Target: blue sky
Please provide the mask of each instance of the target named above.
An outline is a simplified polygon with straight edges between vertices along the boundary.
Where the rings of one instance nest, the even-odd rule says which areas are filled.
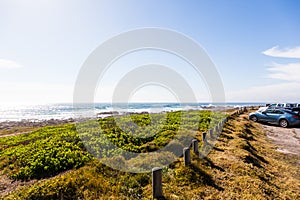
[[[144,27],[157,27],[171,29],[184,34],[198,42],[206,51],[215,64],[223,81],[227,101],[260,102],[273,102],[277,101],[300,102],[300,2],[296,0],[256,0],[252,1],[232,0],[191,1],[161,0],[129,0],[97,1],[75,0],[0,0],[0,103],[37,103],[72,102],[75,81],[82,65],[93,50],[103,42],[112,37],[123,32]],[[167,90],[160,88],[146,87],[134,95],[133,101],[169,101],[173,99]],[[122,73],[117,76],[121,64],[110,71],[96,95],[95,101],[108,101],[116,80],[122,77]],[[199,89],[197,81],[191,81],[191,85],[196,90],[198,101],[209,101],[205,94],[205,90]],[[155,56],[154,52],[141,55],[133,55],[132,60],[143,57],[139,64]],[[173,60],[178,65],[177,70],[187,71],[185,77],[189,80],[188,67],[179,61]],[[160,57],[168,59],[167,54]],[[123,61],[128,64],[135,62]]]

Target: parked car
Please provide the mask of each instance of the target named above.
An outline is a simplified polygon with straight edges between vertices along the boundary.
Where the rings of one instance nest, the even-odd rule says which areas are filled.
[[[300,126],[300,118],[299,113],[294,112],[290,110],[275,108],[268,108],[264,110],[259,110],[255,112],[250,113],[249,115],[249,119],[256,122],[265,122],[275,124],[285,128],[285,127],[292,126]]]
[[[266,104],[266,107],[277,107],[277,103],[273,103],[271,104]]]
[[[268,107],[271,108],[282,108],[292,110],[292,108],[293,108],[297,107],[297,103],[271,103],[273,104],[269,104]]]
[[[293,112],[299,113],[300,111],[300,107],[295,107],[291,109]]]

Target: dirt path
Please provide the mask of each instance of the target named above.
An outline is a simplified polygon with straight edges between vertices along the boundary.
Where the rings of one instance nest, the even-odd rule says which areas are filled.
[[[62,124],[70,123],[74,122],[74,119],[70,118],[71,119],[61,119],[63,120],[56,119],[37,121],[21,120],[23,121],[12,121],[0,122],[0,138],[5,137],[15,136],[28,133],[30,132],[38,129],[45,126],[54,126]]]
[[[32,131],[26,131],[24,132],[20,132],[9,134],[4,135],[0,135],[0,138],[6,137],[17,136],[18,135],[30,133]]]
[[[267,137],[271,139],[278,147],[277,150],[283,153],[288,154],[300,155],[300,128],[283,128],[272,125],[262,125],[266,133]]]

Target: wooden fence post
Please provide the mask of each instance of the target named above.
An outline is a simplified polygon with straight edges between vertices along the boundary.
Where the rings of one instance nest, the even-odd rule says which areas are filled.
[[[206,132],[202,132],[202,142],[205,143],[207,142],[206,135],[208,134]]]
[[[213,129],[209,129],[210,138],[214,138],[214,134]]]
[[[221,122],[218,124],[220,133],[222,132],[223,126]]]
[[[218,130],[219,131],[217,126],[213,129],[215,129],[215,133],[218,134]]]
[[[184,165],[186,166],[191,164],[190,147],[189,149],[189,147],[185,147],[183,150],[184,160]]]
[[[162,168],[156,167],[152,169],[152,194],[153,198],[156,198],[163,197],[162,188]]]
[[[199,152],[198,141],[197,139],[193,139],[192,141],[192,145],[194,153],[198,154],[197,153]]]

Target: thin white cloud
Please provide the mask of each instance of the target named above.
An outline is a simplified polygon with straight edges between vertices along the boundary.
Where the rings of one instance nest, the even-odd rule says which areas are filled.
[[[23,66],[14,61],[5,59],[0,59],[0,69],[14,69],[23,67]]]
[[[300,63],[293,63],[283,64],[273,63],[270,68],[266,69],[271,72],[267,77],[270,78],[283,80],[288,81],[300,82]]]
[[[228,92],[226,93],[227,101],[230,102],[230,101],[237,102],[300,102],[300,83],[294,82],[287,82],[289,83],[273,84],[274,85],[256,86],[237,91]]]
[[[300,46],[299,46],[292,48],[279,48],[279,46],[275,46],[271,48],[263,52],[261,52],[265,55],[274,57],[291,58],[300,58]]]
[[[227,100],[230,101],[265,102],[300,102],[300,63],[292,63],[280,64],[274,62],[266,69],[270,72],[268,73],[267,78],[277,79],[282,81],[282,83],[260,86],[255,86],[242,90],[230,92],[227,93]],[[274,57],[289,58],[300,58],[300,46],[292,48],[282,48],[275,46],[261,53],[266,55]]]

